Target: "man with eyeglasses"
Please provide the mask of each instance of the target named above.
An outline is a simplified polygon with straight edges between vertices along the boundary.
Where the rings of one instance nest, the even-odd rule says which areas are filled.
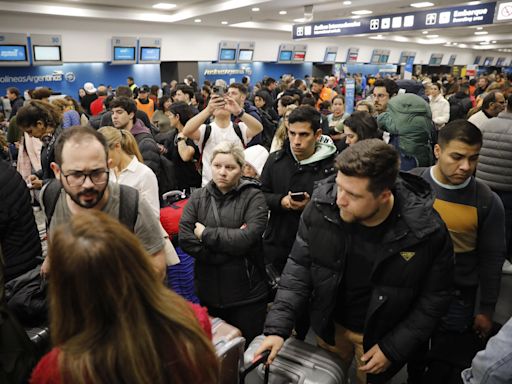
[[[41,192],[42,207],[46,214],[50,237],[53,229],[59,225],[66,224],[74,214],[78,214],[89,209],[96,209],[101,210],[122,221],[122,213],[131,211],[126,207],[137,207],[135,220],[132,229],[141,242],[147,253],[153,256],[153,262],[158,275],[163,277],[166,266],[164,237],[161,231],[159,222],[146,201],[132,188],[109,182],[109,171],[108,146],[103,135],[88,127],[77,126],[65,130],[58,139],[55,148],[55,162],[51,162],[51,167],[59,184],[50,183]],[[49,263],[47,257],[41,270],[45,274],[49,272]],[[50,196],[44,196],[48,193],[55,196],[56,200],[52,201]]]

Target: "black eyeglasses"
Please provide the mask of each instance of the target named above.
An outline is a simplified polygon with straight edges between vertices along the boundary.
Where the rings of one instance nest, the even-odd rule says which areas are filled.
[[[104,184],[108,181],[109,171],[102,169],[94,170],[90,172],[81,172],[79,171],[71,173],[67,175],[63,174],[66,180],[67,184],[71,187],[77,187],[83,185],[88,176],[92,182],[96,185],[100,185]]]

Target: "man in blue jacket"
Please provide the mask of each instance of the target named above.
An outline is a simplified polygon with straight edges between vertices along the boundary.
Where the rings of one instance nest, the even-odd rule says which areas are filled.
[[[427,183],[416,176],[399,172],[399,155],[391,146],[378,139],[362,140],[342,152],[336,160],[337,173],[318,186],[301,217],[297,236],[283,273],[275,301],[267,317],[264,332],[267,337],[256,353],[270,349],[269,363],[273,360],[292,330],[295,314],[309,302],[312,329],[319,337],[319,345],[338,354],[343,361],[346,373],[354,356],[358,370],[357,383],[384,383],[397,373],[416,349],[428,340],[439,320],[445,313],[450,301],[453,276],[453,249],[446,226],[433,208],[434,199]]]

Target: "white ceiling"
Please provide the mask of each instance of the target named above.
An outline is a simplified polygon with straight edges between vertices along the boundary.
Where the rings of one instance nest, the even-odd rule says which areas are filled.
[[[391,0],[353,0],[348,6],[344,0],[57,0],[47,1],[17,0],[15,1],[0,1],[1,17],[5,17],[7,12],[37,14],[52,16],[93,18],[113,21],[117,20],[145,22],[175,23],[202,26],[253,28],[263,30],[290,31],[295,19],[304,18],[307,5],[312,7],[312,20],[329,20],[350,17],[352,11],[366,9],[373,11],[373,15],[381,15],[406,12],[413,10],[409,3],[420,0],[403,1]],[[434,45],[465,44],[467,48],[500,50],[512,48],[512,23],[483,26],[483,31],[487,31],[488,35],[475,35],[476,27],[452,28],[445,28],[437,30],[429,30],[430,35],[437,34],[439,38],[429,39],[420,31],[413,31],[400,34],[384,34],[379,39]],[[430,0],[436,5],[432,8],[467,4],[469,3],[450,0]],[[176,8],[168,11],[157,10],[151,7],[158,2],[176,3]],[[256,12],[251,9],[255,7],[260,9]],[[490,42],[487,44],[479,44],[486,41]],[[280,15],[279,11],[287,11]],[[368,35],[363,38],[373,37]]]

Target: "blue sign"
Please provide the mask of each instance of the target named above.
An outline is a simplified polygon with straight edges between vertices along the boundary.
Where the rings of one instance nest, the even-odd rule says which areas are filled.
[[[0,45],[0,61],[27,61],[26,51],[26,47],[23,45]]]
[[[85,82],[92,82],[97,87],[99,84],[110,85],[115,88],[120,85],[126,85],[127,77],[130,76],[134,77],[136,83],[140,85],[144,84],[157,85],[161,84],[160,69],[160,64],[111,65],[106,63],[64,63],[63,65],[55,66],[9,67],[2,67],[0,72],[0,95],[5,95],[7,87],[17,87],[22,93],[26,90],[38,87],[48,87],[57,92],[71,96],[78,100],[78,90],[83,86]]]
[[[352,78],[347,78],[345,81],[345,111],[348,113],[352,113],[354,109],[355,99],[355,80]]]
[[[135,59],[135,47],[114,47],[114,55],[113,60],[126,61],[134,61]]]
[[[292,35],[294,39],[322,37],[362,34],[417,30],[437,28],[458,27],[487,24],[492,24],[495,12],[496,2],[471,6],[460,6],[413,12],[355,19],[344,19],[314,22],[294,25]]]
[[[140,60],[143,61],[159,61],[160,59],[160,48],[141,47],[141,55]]]

